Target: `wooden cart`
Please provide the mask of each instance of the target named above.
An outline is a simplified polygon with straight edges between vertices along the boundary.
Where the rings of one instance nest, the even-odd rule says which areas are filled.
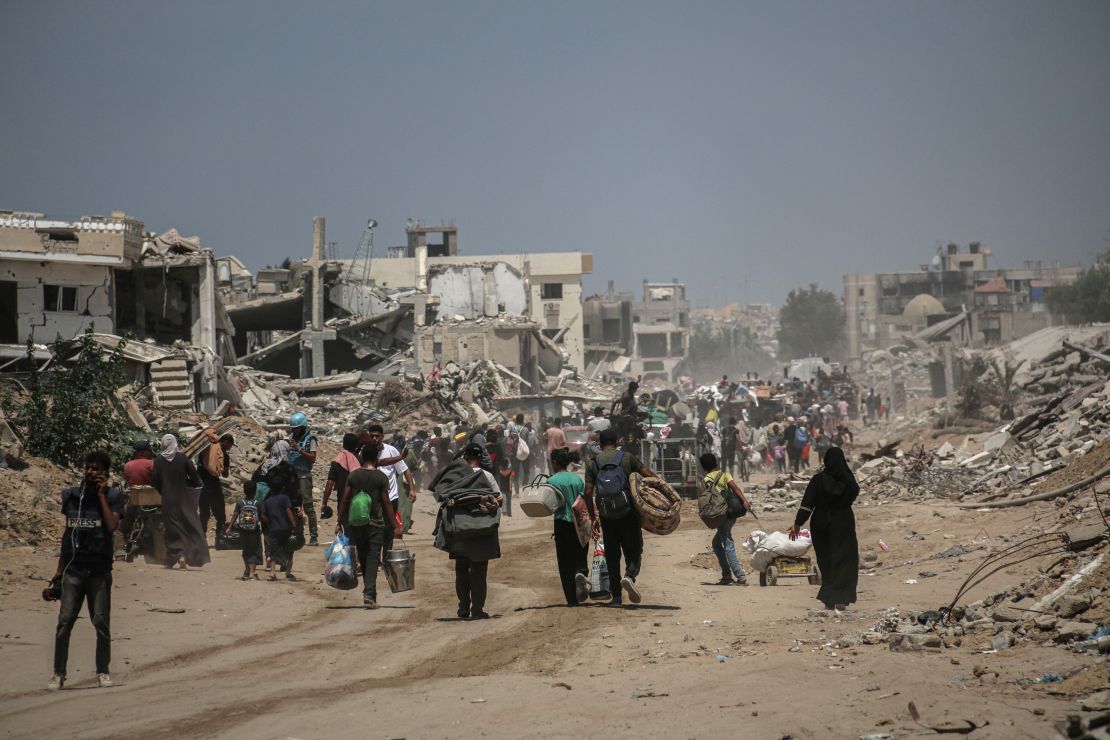
[[[821,585],[821,572],[809,556],[799,557],[776,556],[764,571],[759,574],[760,586],[773,586],[777,584],[779,578],[807,578],[809,585]]]

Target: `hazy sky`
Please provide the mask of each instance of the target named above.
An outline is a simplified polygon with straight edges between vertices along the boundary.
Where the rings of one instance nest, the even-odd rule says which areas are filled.
[[[932,255],[937,240],[983,241],[1003,266],[1038,258],[1088,264],[1110,236],[1110,2],[887,2],[566,2],[151,2],[65,2],[5,0],[0,28],[0,207],[69,216],[125,210],[159,232],[172,226],[256,267],[309,253],[313,215],[324,215],[341,254],[352,254],[368,216],[378,219],[377,247],[401,243],[406,217],[460,226],[460,248],[467,253],[581,250],[595,254],[587,289],[638,288],[641,280],[686,280],[698,305],[744,300],[780,303],[790,287],[815,282],[841,293],[841,273],[914,268]]]

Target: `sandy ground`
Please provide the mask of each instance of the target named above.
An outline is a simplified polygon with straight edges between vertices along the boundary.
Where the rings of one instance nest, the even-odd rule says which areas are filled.
[[[679,531],[667,537],[646,536],[641,606],[618,610],[600,606],[572,609],[562,607],[549,520],[507,519],[502,535],[503,558],[490,567],[489,622],[456,621],[452,570],[446,555],[430,547],[432,498],[421,493],[409,546],[417,553],[417,589],[393,595],[380,575],[381,610],[363,610],[359,592],[337,592],[322,584],[323,551],[307,548],[297,555],[298,583],[239,582],[241,563],[236,552],[214,552],[211,565],[184,573],[138,563],[116,563],[113,597],[113,689],[92,688],[94,633],[85,617],[75,626],[70,657],[70,681],[62,692],[47,692],[57,607],[38,596],[55,563],[50,549],[8,548],[0,556],[0,737],[246,738],[632,737],[854,738],[875,731],[903,737],[933,734],[912,722],[906,704],[913,700],[926,723],[991,722],[973,738],[1045,738],[1091,689],[1108,683],[1106,666],[1058,648],[1023,643],[1005,652],[983,654],[991,634],[969,634],[958,647],[928,654],[891,653],[885,644],[835,648],[834,640],[870,629],[884,609],[921,610],[946,604],[978,556],[913,563],[958,543],[1001,544],[1003,535],[1033,524],[1041,509],[1027,507],[990,514],[933,504],[865,505],[866,493],[857,507],[861,550],[874,550],[880,537],[892,546],[873,575],[861,575],[860,602],[840,619],[816,610],[815,587],[795,578],[767,588],[720,587],[708,551],[711,534],[689,510]],[[972,600],[1035,572],[1036,561],[997,575],[970,595]],[[1021,681],[1087,667],[1062,685],[1026,686]],[[767,512],[761,529],[785,529],[793,515]],[[737,542],[758,525],[748,517],[736,526]],[[149,611],[155,607],[186,610],[181,614]],[[907,542],[911,530],[925,537]]]

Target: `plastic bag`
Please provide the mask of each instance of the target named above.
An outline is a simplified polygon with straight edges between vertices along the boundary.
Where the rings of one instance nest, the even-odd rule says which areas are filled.
[[[328,586],[342,590],[349,590],[357,587],[358,581],[354,559],[354,549],[345,534],[339,534],[335,541],[329,544],[325,551],[326,564],[325,571],[325,580]]]
[[[778,556],[797,557],[803,557],[807,555],[812,546],[809,529],[802,529],[796,540],[791,540],[786,533],[776,531],[769,534],[758,530],[751,532],[740,547],[751,555],[750,560],[751,567],[758,572],[764,572],[773,559]]]
[[[591,568],[590,599],[605,599],[611,597],[609,576],[603,543],[597,542]]]

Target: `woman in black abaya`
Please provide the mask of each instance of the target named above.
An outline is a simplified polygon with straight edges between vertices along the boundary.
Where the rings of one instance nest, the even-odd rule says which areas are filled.
[[[787,532],[793,540],[801,528],[809,519],[814,551],[823,582],[817,597],[829,609],[842,609],[856,601],[859,555],[852,504],[861,490],[840,447],[832,447],[825,453],[823,467],[809,482],[793,525]]]

